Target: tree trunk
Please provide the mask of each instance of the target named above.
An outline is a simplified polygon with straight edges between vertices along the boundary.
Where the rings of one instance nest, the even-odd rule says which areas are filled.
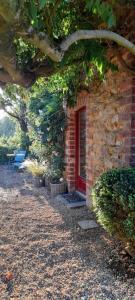
[[[28,126],[26,121],[22,119],[22,120],[19,121],[19,124],[22,132],[21,135],[21,147],[24,149],[28,152],[29,151],[30,141],[28,131]]]

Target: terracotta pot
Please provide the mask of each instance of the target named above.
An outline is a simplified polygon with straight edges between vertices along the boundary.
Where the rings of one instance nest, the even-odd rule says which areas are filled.
[[[51,196],[55,196],[59,194],[63,193],[67,191],[67,186],[66,182],[61,182],[63,183],[50,183],[51,195]]]

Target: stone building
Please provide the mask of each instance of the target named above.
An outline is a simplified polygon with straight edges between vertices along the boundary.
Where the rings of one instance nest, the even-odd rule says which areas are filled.
[[[127,79],[127,74],[118,74],[115,76],[111,75],[106,82],[102,83],[102,84],[96,93],[87,93],[86,91],[82,91],[78,96],[77,105],[72,109],[68,109],[68,126],[66,136],[66,176],[68,184],[68,191],[78,190],[86,194],[88,202],[89,200],[90,189],[94,182],[99,175],[106,170],[114,167],[135,166],[135,80],[129,76]]]
[[[111,168],[129,166],[135,166],[135,79],[133,75],[125,70],[121,64],[118,61],[119,71],[115,72],[109,71],[106,75],[106,80],[97,86],[90,89],[91,92],[83,91],[78,94],[77,104],[74,108],[68,109],[68,126],[66,134],[66,177],[69,191],[77,190],[86,194],[87,202],[88,206],[90,203],[90,190],[97,177],[106,170]],[[135,12],[132,11],[128,16],[127,22],[128,26],[127,37],[135,43]],[[122,54],[124,59],[130,66],[134,66],[134,59],[131,54],[124,50]],[[116,61],[115,57],[112,58]]]

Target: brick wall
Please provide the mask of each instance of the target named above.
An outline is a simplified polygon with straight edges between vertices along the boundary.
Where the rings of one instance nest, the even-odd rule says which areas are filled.
[[[132,82],[132,97],[131,112],[131,141],[130,139],[131,147],[130,163],[131,166],[135,167],[135,79],[133,79]]]
[[[68,126],[66,134],[66,149],[65,153],[66,159],[66,175],[68,186],[68,190],[71,191],[75,189],[75,114],[74,110],[70,110],[70,112],[68,112]]]
[[[66,135],[66,174],[69,192],[75,190],[75,144],[75,134],[76,128],[75,117],[76,111],[85,106],[86,106],[86,172],[87,176],[86,183],[86,192],[88,204],[89,206],[90,190],[97,177],[103,172],[108,169],[116,167],[121,167],[130,165],[135,166],[135,80],[131,77],[127,77],[127,74],[123,73],[113,73],[109,72],[106,82],[102,83],[97,92],[93,91],[89,94],[85,91],[82,91],[78,96],[77,104],[73,109],[68,109],[68,127]]]
[[[77,104],[74,108],[70,109],[68,109],[68,126],[66,134],[66,148],[65,152],[66,160],[66,175],[68,186],[68,190],[70,191],[74,191],[75,189],[75,165],[76,147],[76,139],[75,141],[76,135],[76,121],[75,123],[76,117],[76,111],[83,107],[86,107],[86,113],[87,115],[87,102],[88,104],[87,98],[87,94],[85,91],[81,93],[80,94],[78,98]]]
[[[109,56],[113,62],[116,62],[120,70],[116,72],[108,71],[106,78],[98,87],[91,86],[91,92],[82,91],[78,96],[77,105],[72,109],[68,109],[68,127],[66,135],[66,174],[69,192],[75,190],[75,162],[76,158],[75,145],[75,133],[76,129],[75,118],[76,111],[85,106],[86,106],[86,171],[87,175],[86,184],[86,193],[88,206],[90,203],[90,191],[92,186],[99,175],[108,169],[118,167],[130,166],[135,166],[135,78],[123,69],[116,57],[114,57],[111,52]],[[123,34],[134,42],[135,40],[135,11],[127,11],[127,22],[124,20],[127,32]],[[123,49],[123,57],[130,66],[135,66],[135,59],[127,50]]]

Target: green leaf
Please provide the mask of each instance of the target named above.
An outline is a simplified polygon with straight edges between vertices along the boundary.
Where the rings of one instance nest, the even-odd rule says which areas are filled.
[[[35,4],[35,2],[36,1],[32,0],[30,2],[30,10],[31,16],[34,20],[37,16],[37,8]]]
[[[34,25],[32,26],[37,28],[38,26],[38,17],[37,19],[38,15],[38,12],[37,7],[34,0],[31,0],[30,3],[29,8],[31,19],[32,17],[31,24]]]
[[[111,15],[108,19],[108,27],[111,28],[112,26],[116,26],[116,20],[115,16]]]
[[[95,3],[95,0],[86,0],[86,8],[90,11],[91,11]]]
[[[39,0],[40,9],[43,9],[47,2],[47,0]]]
[[[100,17],[108,26],[108,28],[112,28],[111,27],[116,25],[116,18],[113,12],[112,6],[111,5],[104,2],[105,1],[97,0],[86,0],[86,9],[91,12],[92,10],[92,13]]]

